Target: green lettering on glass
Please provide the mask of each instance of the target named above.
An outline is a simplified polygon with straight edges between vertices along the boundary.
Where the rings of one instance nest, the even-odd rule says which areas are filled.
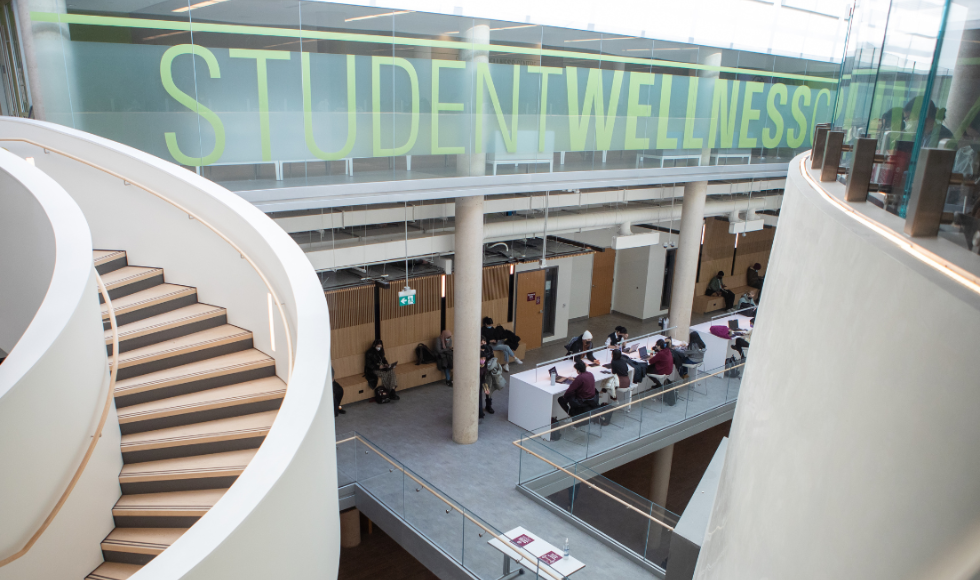
[[[860,83],[852,82],[848,85],[846,105],[844,113],[844,122],[842,126],[851,127],[860,91],[858,87],[862,86],[867,87],[867,83]],[[818,93],[818,100],[820,95]]]
[[[545,135],[547,115],[548,76],[553,74],[560,75],[564,72],[560,67],[528,66],[527,69],[529,73],[542,75],[541,84],[541,99],[539,111],[539,129],[538,152],[545,152]]]
[[[317,146],[313,133],[310,57],[308,52],[301,52],[302,68],[302,81],[304,116],[304,130],[306,146],[311,153],[316,157],[323,160],[337,160],[345,158],[354,147],[356,136],[356,94],[355,71],[355,56],[351,55],[346,55],[347,99],[347,137],[344,147],[339,151],[332,153],[325,152]]]
[[[721,131],[719,148],[732,148],[734,139],[738,97],[740,81],[733,81],[730,105],[725,104],[729,101],[728,94],[729,80],[716,79],[714,87],[711,116],[709,127],[708,148],[715,148],[715,142],[716,132]]]
[[[682,145],[683,149],[701,149],[703,146],[703,139],[699,137],[695,139],[693,132],[696,119],[696,112],[697,104],[699,79],[696,77],[688,77],[688,97],[684,133]]]
[[[805,85],[799,85],[795,91],[792,100],[791,111],[794,119],[798,126],[798,136],[792,127],[787,130],[787,146],[794,149],[800,147],[807,138],[808,128],[806,116],[800,107],[800,101],[803,100],[803,106],[809,106],[811,101],[811,91],[809,87]]]
[[[569,127],[571,149],[577,151],[585,150],[589,124],[593,108],[596,110],[596,150],[606,150],[610,148],[624,71],[614,71],[609,106],[605,108],[602,84],[602,70],[590,68],[581,113],[578,104],[577,68],[566,67],[566,80],[568,93]]]
[[[673,75],[661,75],[662,79],[662,86],[659,113],[657,135],[657,149],[677,149],[677,138],[668,138],[667,134],[669,115],[669,111]]]
[[[439,100],[440,88],[440,68],[466,68],[466,63],[462,61],[432,60],[431,65],[432,88],[431,93],[431,153],[435,155],[442,154],[465,154],[465,147],[456,147],[442,146],[438,145],[439,129],[439,115],[441,111],[463,111],[465,106],[461,103],[444,103]]]
[[[782,83],[775,83],[770,89],[767,100],[767,109],[769,118],[772,122],[775,130],[768,126],[763,129],[762,136],[763,147],[768,148],[774,148],[778,147],[783,135],[784,127],[784,121],[780,111],[777,109],[776,100],[779,96],[779,105],[784,107],[788,98],[788,91],[786,85]]]
[[[811,116],[810,133],[812,145],[812,137],[817,119],[817,111],[821,98],[825,96],[826,98],[828,111],[832,105],[831,104],[831,97],[829,89],[821,89],[814,100],[814,107]]]
[[[418,135],[420,103],[419,98],[419,87],[417,74],[412,64],[404,58],[384,56],[372,56],[372,108],[373,128],[373,156],[378,157],[400,156],[407,154],[415,144]],[[409,137],[403,146],[388,149],[381,146],[381,113],[380,90],[380,69],[381,65],[396,66],[402,68],[409,76],[411,88],[411,125]]]
[[[649,149],[649,138],[640,138],[636,136],[638,117],[650,117],[653,108],[649,105],[641,105],[639,102],[640,88],[645,85],[655,85],[655,75],[650,73],[636,72],[631,72],[628,91],[626,130],[624,144],[625,150],[644,150]]]
[[[206,120],[213,128],[215,135],[215,145],[211,153],[203,157],[191,157],[183,154],[177,144],[175,132],[165,132],[165,139],[168,150],[172,157],[180,164],[190,166],[200,166],[212,164],[221,158],[225,145],[225,130],[219,117],[209,109],[176,87],[172,74],[172,62],[178,55],[189,54],[199,56],[204,59],[208,66],[209,73],[211,78],[220,78],[220,70],[217,60],[212,52],[206,48],[191,44],[184,44],[171,47],[163,55],[160,65],[160,71],[162,83],[167,93],[180,103]]]
[[[260,122],[260,132],[262,155],[264,161],[272,160],[269,121],[267,59],[290,60],[291,53],[283,51],[276,51],[249,49],[239,49],[233,48],[228,51],[231,58],[252,58],[256,59],[258,94],[258,99]]]
[[[510,116],[511,116],[511,127],[508,131],[501,106],[490,73],[488,63],[477,63],[477,78],[475,112],[475,153],[483,153],[483,140],[482,136],[483,122],[483,104],[484,82],[488,91],[495,114],[507,152],[512,153],[516,152],[518,115],[520,68],[516,65],[513,66],[512,97]]]
[[[743,102],[742,116],[739,134],[738,147],[743,148],[756,148],[758,140],[756,138],[748,136],[749,123],[760,118],[760,110],[752,108],[752,101],[754,93],[761,93],[764,89],[764,84],[759,82],[747,82],[745,88]]]

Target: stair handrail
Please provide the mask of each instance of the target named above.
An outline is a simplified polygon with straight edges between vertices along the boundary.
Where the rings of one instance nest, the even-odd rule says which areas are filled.
[[[118,355],[119,349],[117,324],[114,310],[106,287],[100,275],[95,270],[95,275],[99,290],[104,299],[107,306],[112,336],[112,356],[110,364],[110,378],[105,402],[98,425],[91,436],[91,440],[79,465],[60,498],[37,530],[19,551],[0,561],[0,568],[17,560],[27,554],[51,524],[62,508],[73,491],[89,462],[101,437],[111,409],[118,369]]]
[[[26,138],[0,138],[0,142],[22,142],[41,148],[46,152],[58,154],[103,172],[152,195],[173,206],[199,222],[210,230],[235,249],[250,265],[259,276],[276,305],[285,330],[285,335],[287,350],[287,385],[292,374],[293,368],[293,349],[290,329],[283,305],[272,285],[264,273],[246,252],[217,228],[191,210],[161,193],[139,182],[135,181],[116,172],[71,154],[51,147]]]
[[[508,538],[485,525],[470,515],[467,510],[446,498],[438,491],[417,477],[408,469],[387,457],[385,453],[376,447],[356,432],[352,436],[336,442],[336,446],[354,440],[358,440],[394,467],[414,481],[452,509],[459,512],[462,516],[482,529],[504,545],[512,549],[519,555],[532,561],[540,560],[524,548],[515,544]],[[556,572],[546,568],[541,570],[554,580],[561,580],[567,578]]]

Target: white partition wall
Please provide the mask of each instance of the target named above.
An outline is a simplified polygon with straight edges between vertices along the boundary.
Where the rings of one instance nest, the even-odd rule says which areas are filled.
[[[51,514],[81,464],[108,401],[109,378],[89,229],[80,208],[55,181],[17,156],[0,149],[0,311],[0,346],[10,354],[0,367],[0,563],[0,580],[81,578],[102,561],[99,544],[112,527],[111,508],[120,495],[118,475],[122,462],[119,452],[119,429],[114,408],[110,407],[107,420],[81,478],[57,515],[30,550],[23,552]]]
[[[980,568],[980,370],[980,296],[841,211],[803,179],[798,158],[792,162],[760,310],[736,410],[720,486],[695,577],[701,579],[902,579],[975,578]]]
[[[254,347],[276,358],[278,375],[287,382],[287,393],[271,431],[244,472],[217,504],[169,548],[133,576],[133,580],[288,578],[326,580],[336,577],[339,554],[339,526],[332,394],[325,388],[329,375],[329,319],[321,286],[305,255],[284,231],[246,201],[196,174],[129,147],[58,125],[2,117],[0,121],[0,145],[22,156],[34,156],[38,167],[59,182],[78,203],[91,224],[96,248],[127,250],[130,264],[165,267],[168,282],[197,286],[201,302],[228,307],[229,322],[254,332]]]

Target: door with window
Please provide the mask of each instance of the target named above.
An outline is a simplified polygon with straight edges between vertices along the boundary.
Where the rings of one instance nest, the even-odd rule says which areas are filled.
[[[516,333],[529,350],[541,347],[544,318],[547,270],[536,270],[529,272],[522,272],[518,274],[516,299],[515,316]]]

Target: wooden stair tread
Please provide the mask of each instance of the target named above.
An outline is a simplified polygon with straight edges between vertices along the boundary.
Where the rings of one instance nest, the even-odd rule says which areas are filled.
[[[119,340],[121,341],[200,321],[220,316],[226,314],[226,308],[199,303],[191,305],[119,326]],[[107,345],[112,344],[112,329],[104,330],[105,341]]]
[[[196,293],[196,288],[192,287],[164,283],[123,297],[112,299],[112,304],[117,316],[184,296]],[[101,304],[102,316],[103,320],[109,319],[107,304]]]
[[[274,410],[198,423],[164,428],[156,430],[123,435],[121,444],[123,452],[127,452],[229,440],[265,436],[271,427],[278,412]]]
[[[86,580],[127,580],[144,566],[133,564],[127,564],[112,562],[105,562],[86,577]]]
[[[182,479],[192,479],[208,477],[236,477],[241,474],[258,450],[254,448],[227,452],[143,462],[124,465],[119,477],[120,484],[150,481],[160,481]]]
[[[117,527],[104,539],[101,546],[104,551],[110,551],[154,555],[158,555],[186,532],[188,528],[121,528]]]
[[[121,250],[93,250],[94,265],[98,266],[127,256],[126,252]]]
[[[119,355],[119,367],[124,368],[153,361],[240,341],[251,339],[251,332],[229,324],[201,331],[184,336],[124,352]]]
[[[183,365],[117,381],[115,388],[115,396],[122,396],[170,386],[201,379],[275,365],[275,360],[258,350],[253,348]]]
[[[119,409],[118,414],[120,424],[203,411],[231,406],[282,398],[286,391],[286,385],[280,378],[273,376],[255,380],[137,404]]]
[[[226,493],[227,489],[207,489],[205,490],[196,490],[124,495],[120,497],[113,509],[113,516],[144,516],[191,517],[203,515]]]
[[[101,276],[106,288],[110,290],[116,288],[141,280],[164,274],[162,268],[131,266],[125,266],[111,272],[106,273]]]

